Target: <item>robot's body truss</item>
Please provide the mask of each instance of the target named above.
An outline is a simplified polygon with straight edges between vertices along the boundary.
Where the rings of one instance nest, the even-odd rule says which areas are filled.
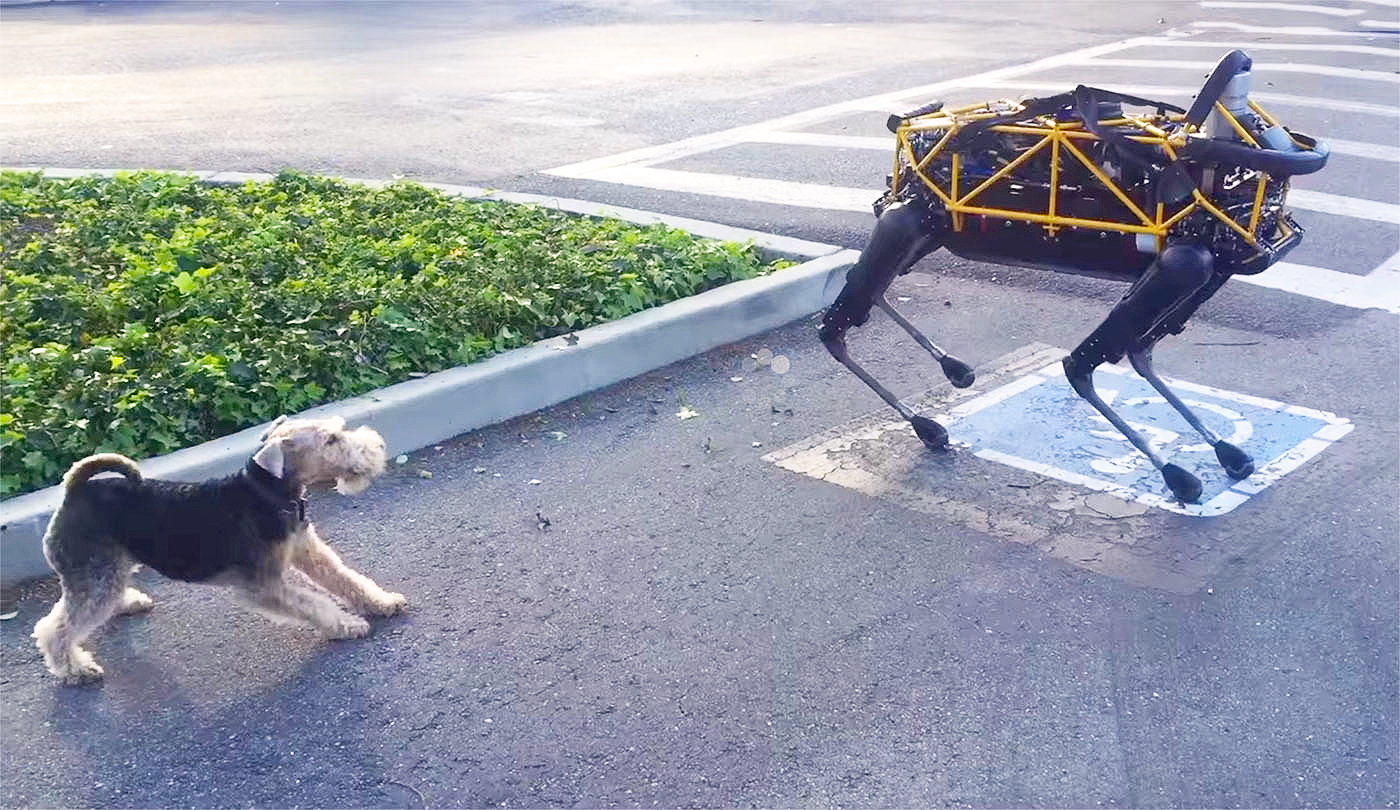
[[[875,203],[876,227],[839,296],[823,317],[820,336],[829,351],[910,422],[926,445],[938,449],[947,445],[947,431],[932,419],[916,414],[848,356],[846,331],[865,322],[872,307],[879,307],[938,360],[953,385],[966,388],[975,380],[971,369],[926,338],[890,304],[885,294],[892,280],[940,246],[967,258],[1122,280],[1131,286],[1101,325],[1063,361],[1071,386],[1151,460],[1176,498],[1197,501],[1202,485],[1192,473],[1166,461],[1094,391],[1092,374],[1098,365],[1128,357],[1133,367],[1215,448],[1218,460],[1230,476],[1243,479],[1254,471],[1251,457],[1207,428],[1155,373],[1151,347],[1165,335],[1180,332],[1191,315],[1232,275],[1261,273],[1298,243],[1304,233],[1285,208],[1290,176],[1321,170],[1329,154],[1325,143],[1286,129],[1248,97],[1250,58],[1235,50],[1220,61],[1190,109],[1084,86],[1060,95],[1016,101],[994,101],[949,110],[936,103],[890,119],[897,146],[887,193]]]

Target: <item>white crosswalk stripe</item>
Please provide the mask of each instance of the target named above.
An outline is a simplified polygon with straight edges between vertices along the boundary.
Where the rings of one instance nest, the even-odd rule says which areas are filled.
[[[1368,70],[1317,64],[1268,62],[1254,61],[1252,73],[1261,74],[1287,72],[1329,76],[1395,83],[1400,83],[1400,76],[1391,71]],[[1089,66],[1110,67],[1141,67],[1156,70],[1194,70],[1208,73],[1215,65],[1215,61],[1193,60],[1169,60],[1094,58],[1084,60],[1078,64]]]
[[[859,149],[886,152],[892,150],[893,137],[859,136],[787,131],[752,132],[743,139],[751,143],[768,143],[789,145],[829,147],[840,149]],[[1400,147],[1354,141],[1328,137],[1326,142],[1332,153],[1400,163]]]
[[[1260,51],[1342,53],[1348,53],[1383,56],[1393,59],[1400,58],[1400,52],[1395,48],[1344,43],[1298,43],[1229,41],[1213,40],[1191,40],[1162,38],[1152,44],[1157,48],[1182,48],[1211,49],[1218,53],[1224,50],[1236,48],[1247,49],[1251,52]]]
[[[1358,198],[1299,189],[1289,191],[1288,200],[1290,207],[1386,223],[1400,224],[1400,205],[1379,202]]]
[[[1200,3],[1201,8],[1214,9],[1277,10],[1298,13],[1307,13],[1347,17],[1354,16],[1364,13],[1359,9],[1346,9],[1329,6],[1310,5],[1281,2],[1248,2],[1241,0],[1206,0]]]
[[[1252,91],[1249,96],[1262,104],[1318,108],[1394,118],[1400,118],[1400,105],[1387,105],[1341,99]],[[1125,84],[1115,83],[1112,89],[1124,93],[1166,100],[1191,98],[1199,88],[1188,86]],[[1010,90],[1026,92],[1061,92],[1067,89],[1064,82],[998,80],[976,84],[980,88]]]
[[[1185,105],[1200,88],[1194,84],[1112,82],[1113,73],[1147,72],[1167,83],[1187,72],[1207,73],[1216,62],[1192,57],[1191,49],[1216,57],[1233,47],[1260,54],[1254,65],[1255,76],[1296,75],[1332,79],[1360,82],[1359,89],[1400,83],[1400,48],[1349,42],[1318,42],[1317,37],[1353,37],[1359,33],[1312,26],[1253,26],[1226,20],[1192,23],[1191,29],[1090,47],[971,76],[852,99],[753,124],[549,169],[546,174],[681,193],[791,207],[869,214],[881,191],[874,173],[869,188],[725,172],[721,150],[745,144],[785,149],[892,151],[892,136],[809,131],[836,120],[865,113],[893,113],[952,95],[968,99],[1053,93],[1072,89],[1074,82],[1048,79],[1044,74],[1077,65],[1093,72],[1093,85]],[[1278,262],[1262,274],[1238,278],[1243,282],[1345,306],[1400,314],[1400,254],[1395,254],[1364,274],[1288,261]],[[1371,162],[1372,167],[1400,162],[1394,119],[1400,118],[1400,103],[1377,103],[1375,93],[1359,98],[1257,90],[1250,95],[1288,122],[1290,112],[1361,117],[1351,125],[1377,133],[1375,141],[1332,138],[1325,132],[1309,132],[1327,141],[1334,155]],[[1393,227],[1392,240],[1400,248],[1400,203],[1296,187],[1289,194],[1289,208]],[[1300,4],[1240,1],[1212,4],[1218,8],[1281,8]],[[1329,233],[1306,222],[1311,238],[1347,242],[1346,234]],[[701,170],[667,164],[708,154]],[[1374,176],[1395,186],[1400,184],[1392,164]],[[1318,15],[1344,17],[1348,26],[1359,13],[1330,14],[1318,10]],[[1351,65],[1330,65],[1330,57],[1349,56]],[[1231,38],[1208,38],[1217,31],[1230,31]],[[1257,34],[1267,37],[1256,43],[1243,36]],[[1362,0],[1385,6],[1387,0]],[[1275,80],[1276,87],[1287,88],[1287,82]]]
[[[1325,140],[1333,153],[1394,162],[1400,162],[1400,147],[1353,141],[1330,137]]]
[[[1344,31],[1314,26],[1260,26],[1228,21],[1207,21],[1193,21],[1189,26],[1203,30],[1214,29],[1268,35],[1305,36],[1340,37],[1362,37],[1373,38],[1377,33],[1373,31]]]

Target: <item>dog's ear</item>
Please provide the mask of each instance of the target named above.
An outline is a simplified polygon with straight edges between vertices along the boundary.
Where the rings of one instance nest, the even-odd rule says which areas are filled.
[[[260,437],[260,441],[265,441],[270,434],[278,427],[287,420],[287,416],[285,414],[277,417],[265,430]]]
[[[276,478],[282,479],[285,465],[285,456],[283,450],[283,439],[267,442],[253,457],[253,462]]]
[[[338,415],[337,415],[327,418],[328,428],[337,431],[343,431],[346,423],[343,417]]]

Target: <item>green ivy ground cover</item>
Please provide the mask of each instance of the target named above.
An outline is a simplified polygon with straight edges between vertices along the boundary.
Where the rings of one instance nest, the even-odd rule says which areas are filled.
[[[71,462],[93,452],[114,451],[141,459],[195,444],[274,418],[620,317],[788,264],[765,265],[752,246],[701,240],[677,229],[579,217],[531,206],[457,199],[405,182],[380,191],[294,173],[236,187],[203,186],[188,176],[141,172],[105,179],[45,180],[33,173],[0,172],[0,338],[5,380],[0,397],[0,498],[54,484]]]

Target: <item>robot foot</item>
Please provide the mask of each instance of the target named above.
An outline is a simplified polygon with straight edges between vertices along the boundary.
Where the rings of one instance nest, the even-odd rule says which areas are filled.
[[[1255,471],[1254,462],[1250,455],[1231,443],[1222,440],[1215,443],[1214,447],[1217,458],[1222,467],[1230,477],[1239,480],[1247,479]]]
[[[1165,483],[1177,499],[1185,503],[1194,503],[1199,500],[1203,489],[1201,481],[1193,474],[1173,463],[1167,463],[1160,469]]]
[[[948,432],[940,423],[926,417],[916,415],[909,418],[909,422],[914,429],[916,434],[930,450],[948,449]]]

